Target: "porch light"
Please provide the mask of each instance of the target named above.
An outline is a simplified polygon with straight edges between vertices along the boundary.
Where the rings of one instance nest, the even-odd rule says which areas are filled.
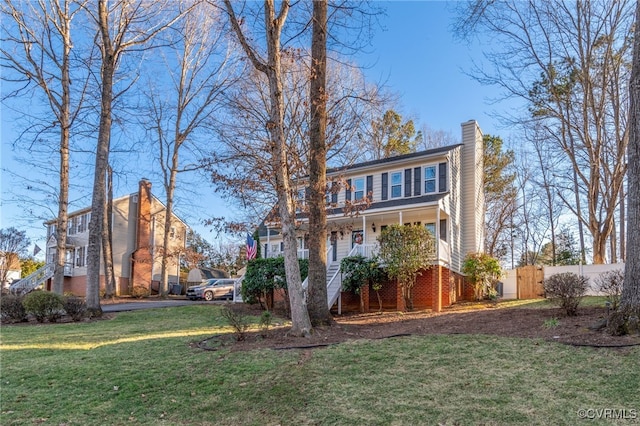
[[[376,227],[375,223],[372,223],[371,226],[372,232],[376,233],[374,232],[376,232]]]

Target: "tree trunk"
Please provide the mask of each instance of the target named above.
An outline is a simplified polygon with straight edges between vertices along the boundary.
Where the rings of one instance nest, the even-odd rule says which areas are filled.
[[[309,227],[309,273],[308,277],[309,299],[309,314],[312,326],[329,325],[333,322],[327,303],[327,291],[326,282],[327,262],[326,243],[327,237],[326,214],[326,155],[327,151],[325,138],[327,117],[326,106],[327,101],[326,88],[326,51],[327,29],[327,1],[323,0],[313,1],[312,57],[311,62],[310,91],[310,156],[309,160],[310,180]]]
[[[282,2],[280,12],[276,18],[274,0],[264,0],[264,20],[266,36],[267,58],[267,63],[261,62],[245,37],[233,10],[230,0],[225,0],[226,9],[231,19],[232,26],[245,52],[256,69],[265,74],[269,82],[270,102],[269,120],[266,124],[271,140],[271,157],[276,170],[276,190],[283,237],[285,270],[287,285],[287,291],[290,302],[292,324],[291,334],[297,336],[308,336],[311,331],[311,324],[303,291],[297,254],[295,219],[295,205],[293,197],[287,158],[287,148],[284,130],[284,106],[282,76],[280,36],[289,10],[289,1]]]
[[[115,70],[115,57],[110,38],[108,19],[108,9],[107,0],[99,0],[98,7],[102,54],[101,77],[101,106],[94,175],[94,184],[92,196],[91,219],[89,225],[89,234],[87,268],[86,301],[88,310],[94,315],[101,315],[102,311],[100,305],[99,293],[100,283],[100,256],[102,229],[104,218],[105,192],[105,176],[108,164],[110,145],[110,135],[112,120],[113,79]]]
[[[179,145],[176,145],[173,152],[172,165],[169,175],[169,181],[165,188],[166,188],[166,203],[164,227],[163,240],[162,260],[161,263],[161,280],[159,292],[161,297],[165,298],[168,294],[168,280],[169,272],[167,268],[169,256],[173,254],[169,252],[170,239],[171,221],[173,206],[173,201],[176,183],[176,176],[178,164],[178,153]],[[178,140],[174,143],[178,144]]]
[[[112,241],[113,243],[111,222],[112,214],[113,186],[112,183],[112,170],[110,166],[108,167],[107,188],[105,210],[102,233],[102,243],[105,283],[105,299],[109,299],[115,297],[115,288],[116,286],[113,262]]]
[[[627,150],[628,163],[627,216],[627,226],[630,232],[628,232],[624,284],[619,309],[609,317],[608,330],[615,335],[626,334],[638,330],[638,319],[640,315],[640,37],[634,37],[632,72],[630,83],[630,111],[629,140]],[[636,23],[640,22],[640,3],[636,3]]]
[[[68,6],[65,2],[63,9],[67,14],[58,14],[61,18],[61,35],[64,41],[61,69],[61,98],[59,118],[61,131],[60,138],[60,166],[58,207],[57,230],[56,265],[54,271],[53,292],[62,295],[64,291],[64,271],[66,260],[66,242],[68,223],[69,173],[69,150],[70,128],[71,88],[69,56],[72,47],[71,40],[70,19],[68,13]]]

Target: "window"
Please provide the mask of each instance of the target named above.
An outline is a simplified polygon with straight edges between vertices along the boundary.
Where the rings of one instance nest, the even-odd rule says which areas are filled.
[[[52,247],[47,249],[47,263],[52,263],[56,262],[56,257],[57,249]]]
[[[424,168],[424,182],[425,194],[432,193],[436,192],[436,166],[428,166]]]
[[[85,266],[86,262],[86,247],[82,246],[84,247],[80,247],[76,248],[76,255],[75,264],[77,267],[81,267]]]
[[[90,219],[90,213],[86,213],[78,217],[78,223],[77,232],[80,233],[85,232],[88,228],[88,223]]]
[[[436,235],[436,227],[435,223],[428,223],[426,224],[425,225],[426,229],[431,233],[434,238]]]
[[[172,239],[176,238],[175,237],[176,229],[175,227],[171,227],[170,230],[169,238],[170,237]]]
[[[71,218],[68,219],[68,235],[73,235],[76,233],[78,221],[78,216]]]
[[[48,236],[55,235],[56,233],[57,226],[55,225],[49,225],[48,232]]]
[[[402,172],[394,172],[391,176],[391,198],[398,198],[402,196]]]
[[[441,219],[440,222],[440,239],[444,241],[447,241],[447,223],[446,219]]]
[[[298,189],[297,194],[296,206],[296,210],[297,212],[301,212],[303,207],[305,204],[305,198],[306,192],[304,188],[300,189]]]
[[[358,201],[364,199],[365,191],[365,179],[363,178],[358,178],[353,180],[354,201]]]

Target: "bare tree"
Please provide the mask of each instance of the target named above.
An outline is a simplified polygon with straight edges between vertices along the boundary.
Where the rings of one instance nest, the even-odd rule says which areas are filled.
[[[86,298],[87,308],[95,315],[102,314],[99,300],[101,239],[104,218],[106,189],[105,178],[109,161],[113,108],[114,101],[128,89],[130,85],[117,92],[116,76],[118,69],[127,53],[148,49],[153,38],[178,20],[182,14],[180,10],[176,11],[171,2],[154,2],[142,0],[122,0],[112,3],[105,0],[99,0],[94,8],[86,8],[97,26],[97,41],[101,54],[101,65],[99,77],[100,87],[100,113],[96,151],[91,209],[91,218],[89,224],[89,237],[87,255],[87,277]]]
[[[145,125],[150,131],[151,138],[158,149],[158,159],[162,175],[166,200],[163,235],[160,288],[159,292],[164,298],[168,293],[168,259],[180,255],[170,250],[170,238],[173,216],[175,197],[179,174],[196,170],[202,166],[200,159],[204,154],[203,147],[209,145],[209,136],[198,134],[221,105],[220,99],[228,88],[237,81],[236,60],[233,54],[233,47],[226,38],[227,32],[218,9],[206,2],[198,4],[175,25],[167,36],[171,46],[167,54],[160,57],[169,79],[169,86],[159,85],[155,76],[150,77],[149,86],[146,96],[149,108],[142,120],[149,119]],[[157,62],[151,62],[154,69],[158,69]]]
[[[11,99],[28,90],[38,90],[44,95],[50,111],[55,118],[52,125],[50,120],[36,124],[36,140],[45,132],[53,131],[58,133],[58,144],[53,150],[59,153],[59,160],[57,168],[58,186],[55,192],[57,200],[56,246],[55,269],[53,283],[53,291],[59,294],[63,293],[64,270],[66,259],[67,231],[69,198],[70,140],[71,130],[81,110],[85,92],[87,78],[79,73],[74,74],[76,93],[73,97],[71,82],[72,65],[73,61],[72,52],[76,43],[72,38],[72,22],[83,7],[84,1],[62,0],[24,2],[8,0],[2,4],[2,13],[14,27],[10,28],[3,24],[2,52],[3,67],[14,73],[14,77],[5,77],[21,85],[18,89],[8,94],[7,98]]]
[[[295,206],[292,183],[289,175],[284,118],[284,109],[281,43],[281,35],[290,7],[288,0],[282,2],[277,12],[273,0],[264,0],[264,22],[266,58],[261,57],[256,46],[251,44],[250,39],[245,34],[241,21],[237,16],[230,0],[225,0],[225,5],[234,31],[244,51],[254,68],[268,78],[270,106],[267,128],[271,138],[269,157],[277,169],[275,176],[279,216],[282,228],[285,256],[285,265],[292,320],[292,334],[306,337],[311,331],[311,325],[303,292],[298,261],[295,224]]]
[[[19,257],[25,254],[29,245],[31,244],[30,240],[26,235],[26,231],[20,231],[13,227],[4,229],[0,229],[0,288],[2,288],[7,280],[8,273],[14,264],[19,265]]]
[[[563,173],[554,174],[558,196],[563,198],[566,206],[588,230],[591,235],[594,263],[602,263],[606,260],[607,244],[613,232],[619,205],[619,196],[626,172],[625,154],[627,141],[626,98],[633,17],[632,2],[585,1],[567,2],[559,0],[547,1],[499,1],[477,0],[466,10],[458,29],[463,33],[484,30],[496,41],[494,50],[485,52],[489,71],[476,70],[474,75],[479,81],[501,87],[505,96],[523,99],[530,105],[527,117],[508,117],[512,122],[523,123],[534,119],[556,145],[556,155],[564,157]]]

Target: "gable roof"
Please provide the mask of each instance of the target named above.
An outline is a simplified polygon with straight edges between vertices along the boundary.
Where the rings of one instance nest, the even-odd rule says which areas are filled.
[[[83,214],[91,212],[91,207],[86,207],[81,209],[73,211],[68,213],[69,218]],[[112,202],[114,204],[118,202],[126,200],[133,196],[136,196],[140,193],[135,192],[133,193],[116,198],[113,199]],[[151,194],[152,199],[160,204],[165,211],[167,206],[157,197],[153,194]],[[172,216],[182,223],[185,227],[190,228],[188,224],[183,220],[174,212],[172,212]],[[56,219],[52,219],[43,223],[46,225],[51,225],[56,223]]]
[[[412,153],[395,156],[381,159],[364,162],[342,167],[338,167],[327,169],[327,174],[331,174],[356,170],[362,168],[368,168],[389,163],[402,162],[409,160],[438,156],[451,151],[458,147],[464,146],[460,143],[458,144],[435,148]]]

